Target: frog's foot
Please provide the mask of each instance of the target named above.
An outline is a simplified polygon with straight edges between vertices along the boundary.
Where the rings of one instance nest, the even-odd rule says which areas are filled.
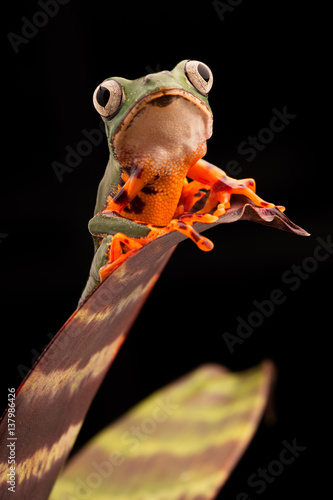
[[[229,177],[219,168],[203,160],[200,160],[190,168],[187,175],[191,178],[210,187],[210,194],[205,205],[199,212],[209,212],[217,208],[213,215],[219,216],[223,215],[224,211],[230,207],[230,198],[232,194],[244,195],[248,198],[257,206],[267,208],[271,208],[276,205],[266,202],[255,193],[255,181],[252,179],[243,179],[237,180]]]
[[[144,245],[137,239],[128,237],[122,233],[117,233],[113,236],[107,252],[107,259],[106,264],[99,269],[100,279],[102,281],[118,267],[123,262],[131,255],[132,255]]]
[[[107,251],[107,258],[106,262],[99,270],[100,280],[102,281],[117,268],[122,263],[146,244],[159,237],[174,231],[177,231],[185,235],[193,241],[201,250],[206,251],[212,250],[214,246],[212,241],[198,233],[192,226],[194,222],[209,223],[214,223],[219,217],[208,214],[191,213],[189,214],[184,214],[177,219],[173,219],[166,227],[160,227],[149,224],[146,224],[150,231],[147,237],[135,238],[129,237],[120,232],[113,235]]]
[[[204,251],[208,251],[212,250],[214,246],[212,241],[198,233],[192,226],[194,222],[208,223],[212,223],[217,221],[218,217],[213,215],[200,213],[187,213],[189,214],[184,214],[177,219],[173,219],[165,228],[165,233],[171,232],[175,230],[185,235],[193,241],[198,247],[200,249]]]

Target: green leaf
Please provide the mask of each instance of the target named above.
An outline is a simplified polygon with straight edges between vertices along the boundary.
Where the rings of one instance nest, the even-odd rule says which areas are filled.
[[[266,405],[275,371],[270,362],[264,362],[258,367],[239,373],[230,373],[218,365],[206,365],[152,395],[95,437],[71,459],[64,472],[57,482],[49,500],[68,500],[87,497],[91,500],[138,500],[146,499],[163,500],[195,499],[206,500],[214,498],[243,453],[257,428]]]

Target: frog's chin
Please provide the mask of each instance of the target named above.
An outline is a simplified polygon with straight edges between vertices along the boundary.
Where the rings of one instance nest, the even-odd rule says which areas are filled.
[[[112,144],[116,159],[124,166],[136,165],[147,170],[148,165],[153,165],[161,170],[174,169],[176,165],[190,166],[204,155],[206,151],[206,140],[212,135],[212,114],[210,108],[200,99],[184,89],[178,88],[163,88],[144,97],[131,108],[115,132]]]

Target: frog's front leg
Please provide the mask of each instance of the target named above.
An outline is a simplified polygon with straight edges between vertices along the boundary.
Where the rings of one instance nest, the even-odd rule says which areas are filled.
[[[129,177],[122,188],[114,195],[109,197],[107,201],[107,206],[102,211],[102,213],[115,212],[120,214],[125,207],[130,203],[141,190],[144,186],[145,182],[142,175],[142,170],[138,167],[133,166]]]
[[[230,198],[232,194],[237,194],[244,195],[250,199],[254,204],[260,207],[271,208],[276,205],[266,202],[255,193],[255,181],[252,179],[244,179],[238,180],[228,177],[223,170],[206,161],[201,159],[189,169],[187,176],[194,180],[206,185],[210,186],[210,194],[203,209],[199,212],[209,212],[218,206],[213,215],[219,216],[223,215],[226,209],[230,207]]]

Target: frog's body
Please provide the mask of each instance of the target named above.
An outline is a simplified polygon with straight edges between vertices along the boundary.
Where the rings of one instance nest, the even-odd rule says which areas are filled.
[[[89,229],[94,237],[96,250],[88,282],[81,298],[81,302],[99,282],[109,274],[126,258],[144,244],[165,233],[176,230],[186,234],[203,250],[209,250],[214,246],[208,239],[198,234],[191,225],[195,222],[213,222],[228,209],[230,196],[235,193],[247,195],[257,206],[275,206],[265,202],[255,194],[255,182],[251,179],[235,180],[227,177],[223,171],[201,159],[206,153],[206,142],[212,134],[212,113],[206,97],[212,85],[212,73],[206,65],[197,61],[181,61],[171,72],[164,71],[132,81],[121,78],[112,78],[104,81],[95,91],[93,100],[96,108],[105,122],[110,155],[106,170],[98,190],[95,214],[89,223]],[[202,206],[196,211],[200,199]]]

